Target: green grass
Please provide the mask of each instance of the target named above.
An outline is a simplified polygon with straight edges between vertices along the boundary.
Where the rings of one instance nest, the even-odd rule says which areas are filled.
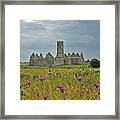
[[[89,64],[86,64],[82,65],[65,65],[50,67],[43,67],[31,66],[27,66],[21,65],[20,74],[20,86],[21,96],[20,94],[21,100],[42,100],[44,99],[43,96],[48,96],[47,100],[64,100],[62,99],[71,100],[99,100],[100,98],[100,89],[97,89],[95,85],[97,81],[100,81],[100,73],[99,69],[95,69],[91,68]],[[62,93],[58,87],[59,84],[63,84],[64,86],[64,93]],[[43,75],[45,76],[45,80],[42,81],[37,78],[41,75]],[[82,76],[83,78],[82,80],[78,80],[76,76]],[[28,80],[32,81],[30,85],[26,85],[27,80]]]

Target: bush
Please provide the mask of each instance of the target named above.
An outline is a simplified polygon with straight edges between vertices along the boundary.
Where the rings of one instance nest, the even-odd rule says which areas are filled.
[[[84,62],[89,63],[90,63],[90,60],[89,59]]]
[[[91,67],[95,68],[99,68],[100,66],[100,61],[99,60],[94,58],[95,59],[92,59],[90,63]]]

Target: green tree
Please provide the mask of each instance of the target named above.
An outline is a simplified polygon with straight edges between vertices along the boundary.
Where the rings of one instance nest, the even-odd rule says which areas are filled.
[[[91,67],[95,68],[99,68],[100,66],[100,61],[98,59],[94,58],[95,59],[92,59],[90,63]]]
[[[90,62],[89,58],[87,61],[86,59],[86,63],[89,63]]]

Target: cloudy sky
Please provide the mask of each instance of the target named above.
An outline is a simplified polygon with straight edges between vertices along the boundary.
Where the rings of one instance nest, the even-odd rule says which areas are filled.
[[[54,57],[56,56],[56,42],[59,41],[64,41],[65,54],[66,53],[73,53],[71,52],[79,53],[83,52],[84,54],[85,59],[98,58],[99,60],[100,56],[100,21],[98,20],[21,20],[20,23],[20,60],[23,61],[28,61],[30,56],[32,53],[32,52],[40,54],[42,52],[44,57],[48,52],[51,52]]]

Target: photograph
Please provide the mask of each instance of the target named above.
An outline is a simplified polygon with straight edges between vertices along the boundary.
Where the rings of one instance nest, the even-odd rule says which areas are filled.
[[[100,100],[100,20],[20,20],[20,99],[23,100]]]

